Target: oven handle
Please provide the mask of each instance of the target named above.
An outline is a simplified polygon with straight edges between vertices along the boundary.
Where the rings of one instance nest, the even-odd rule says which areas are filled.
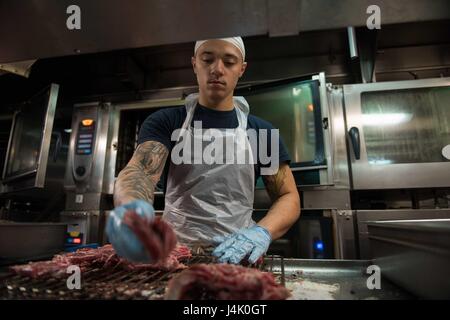
[[[350,141],[351,141],[356,160],[360,160],[360,135],[359,130],[357,127],[353,127],[349,130],[348,134],[349,132]]]

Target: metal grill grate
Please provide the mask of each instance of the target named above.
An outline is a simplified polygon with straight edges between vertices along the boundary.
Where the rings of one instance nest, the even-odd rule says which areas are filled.
[[[134,271],[122,270],[100,269],[96,268],[82,272],[82,282],[81,289],[76,289],[70,290],[67,286],[67,278],[54,278],[50,277],[39,279],[33,279],[17,275],[9,275],[0,280],[0,299],[88,299],[140,299],[144,300],[153,299],[163,299],[168,280],[175,274],[182,271],[160,271],[138,270]],[[283,286],[285,282],[284,269],[284,261],[282,257],[276,256],[268,256],[257,268],[263,271],[273,272],[275,257],[281,264],[281,272],[274,273]],[[214,263],[216,258],[204,255],[195,255],[183,263],[188,266],[200,263]]]

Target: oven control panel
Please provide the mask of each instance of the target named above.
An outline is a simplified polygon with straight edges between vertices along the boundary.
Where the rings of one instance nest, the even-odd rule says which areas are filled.
[[[97,119],[98,115],[97,108],[90,107],[92,108],[79,108],[77,111],[75,122],[72,127],[75,132],[73,132],[74,138],[73,162],[72,173],[75,180],[79,182],[87,182],[88,178],[90,175],[95,155],[95,150],[96,138],[98,127],[98,123]]]

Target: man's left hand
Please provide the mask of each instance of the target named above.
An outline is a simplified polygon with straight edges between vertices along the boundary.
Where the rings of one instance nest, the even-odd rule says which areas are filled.
[[[253,264],[264,254],[265,254],[272,240],[271,236],[268,230],[258,225],[252,227],[247,229],[242,229],[227,237],[218,237],[214,238],[214,241],[221,244],[211,253],[220,259],[217,260],[222,263],[230,263],[237,264],[245,257],[250,254],[248,261]]]

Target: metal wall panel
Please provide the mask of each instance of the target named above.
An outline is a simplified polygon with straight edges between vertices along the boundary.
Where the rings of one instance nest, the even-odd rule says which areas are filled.
[[[186,1],[168,0],[137,0],[128,3],[118,0],[80,0],[76,1],[64,0],[17,1],[5,0],[0,3],[0,37],[2,44],[0,51],[0,62],[12,62],[33,59],[150,46],[178,43],[192,42],[198,39],[239,35],[247,37],[261,35],[295,35],[303,31],[307,31],[344,28],[348,26],[364,26],[369,16],[366,11],[369,5],[377,4],[381,9],[381,24],[388,24],[447,19],[450,18],[450,2],[446,0],[399,0],[395,1],[383,0],[348,0],[344,1],[324,0],[278,0],[276,5],[271,1],[249,0],[217,0],[213,1],[205,0]],[[81,12],[81,30],[69,30],[66,26],[66,21],[70,15],[66,11],[69,5],[79,5]],[[286,22],[281,26],[277,22],[282,11]]]

